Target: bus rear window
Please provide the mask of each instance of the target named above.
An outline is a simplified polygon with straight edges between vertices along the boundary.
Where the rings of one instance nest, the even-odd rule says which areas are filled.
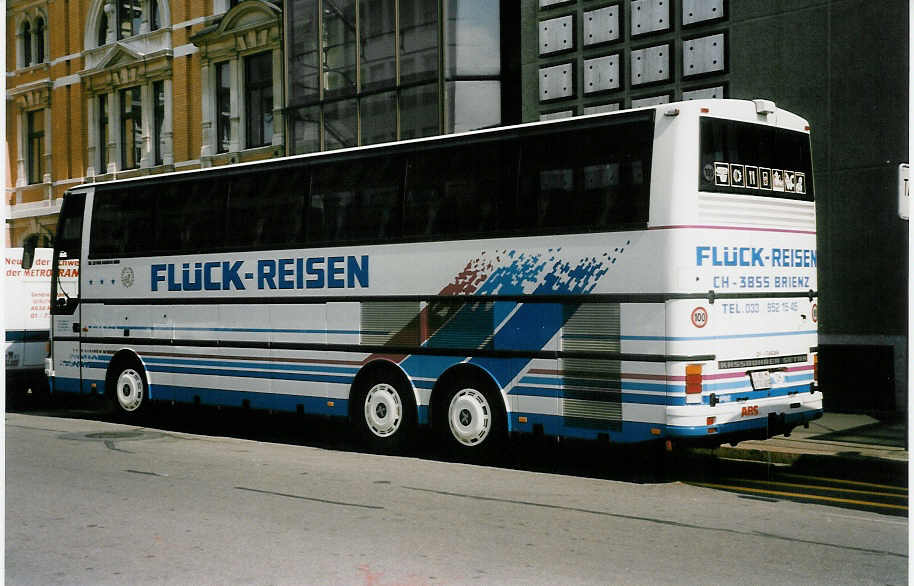
[[[700,124],[700,142],[701,150],[699,187],[700,191],[733,193],[809,201],[814,200],[809,137],[807,133],[757,124],[702,117]]]

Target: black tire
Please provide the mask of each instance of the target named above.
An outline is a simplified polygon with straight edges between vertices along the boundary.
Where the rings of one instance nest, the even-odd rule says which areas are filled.
[[[111,409],[117,418],[125,420],[135,420],[148,411],[150,402],[148,384],[145,370],[138,360],[131,358],[118,360],[110,369],[106,383],[107,397],[111,405]]]
[[[352,420],[357,429],[359,439],[373,451],[380,453],[397,453],[406,448],[415,428],[415,408],[412,390],[403,378],[388,372],[378,372],[364,378],[354,390],[351,411]]]
[[[488,459],[495,455],[507,436],[506,417],[501,397],[495,385],[483,376],[471,376],[457,379],[438,391],[443,393],[436,402],[433,410],[434,426],[449,451],[461,459],[471,460]]]

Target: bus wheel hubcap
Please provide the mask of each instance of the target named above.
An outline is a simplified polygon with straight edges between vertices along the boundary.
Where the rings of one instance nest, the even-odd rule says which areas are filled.
[[[448,420],[452,435],[460,443],[467,446],[474,446],[480,444],[489,434],[492,425],[491,408],[485,396],[480,392],[474,389],[463,389],[456,394],[451,401],[448,411]]]
[[[369,390],[365,400],[364,411],[366,424],[371,432],[375,435],[382,438],[389,437],[396,433],[402,421],[402,405],[399,395],[394,387],[385,383],[381,383],[374,386]]]
[[[139,408],[143,400],[144,391],[144,387],[142,379],[138,372],[132,369],[127,369],[122,372],[117,380],[116,391],[117,400],[122,409],[128,412],[132,412]]]

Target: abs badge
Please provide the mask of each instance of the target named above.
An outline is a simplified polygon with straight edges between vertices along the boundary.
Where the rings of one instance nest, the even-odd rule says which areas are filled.
[[[121,274],[121,281],[124,286],[130,288],[134,283],[135,277],[133,269],[129,267],[123,267]]]

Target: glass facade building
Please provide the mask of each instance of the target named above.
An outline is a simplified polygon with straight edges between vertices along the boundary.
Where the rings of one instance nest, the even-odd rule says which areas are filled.
[[[505,98],[506,93],[514,91],[519,81],[519,67],[511,63],[516,60],[517,11],[516,2],[480,0],[292,0],[286,4],[287,94],[290,152],[294,154],[372,144],[496,126],[520,121],[520,103]]]

